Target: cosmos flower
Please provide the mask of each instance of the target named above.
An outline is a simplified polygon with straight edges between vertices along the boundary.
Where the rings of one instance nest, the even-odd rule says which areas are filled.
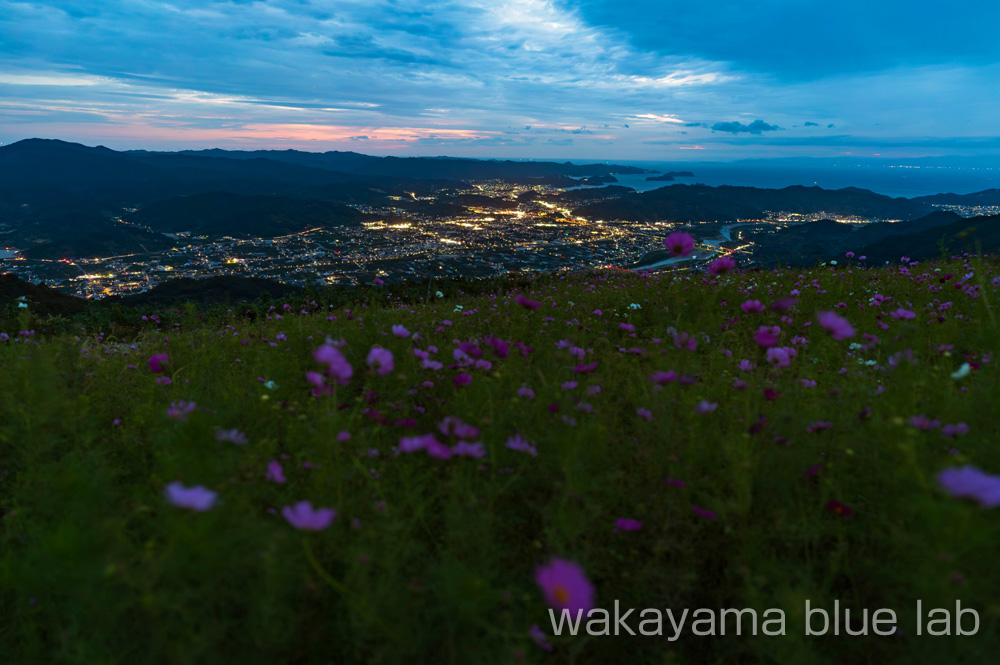
[[[375,346],[373,346],[369,352],[367,359],[368,366],[376,370],[378,376],[384,376],[392,372],[394,368],[394,363],[393,354],[387,349]]]
[[[594,588],[586,576],[581,566],[573,562],[559,558],[554,558],[546,565],[536,568],[535,580],[542,590],[548,604],[559,610],[567,610],[573,614],[586,613],[594,608]]]
[[[192,510],[198,512],[206,511],[215,506],[218,497],[216,493],[202,486],[194,486],[187,489],[181,482],[173,482],[165,487],[164,494],[166,501],[175,506]]]
[[[777,345],[780,339],[781,329],[777,326],[761,326],[755,334],[754,339],[758,346],[765,348],[773,347]]]
[[[535,445],[532,444],[523,439],[520,434],[515,434],[506,441],[505,447],[512,450],[528,454],[534,457],[538,454]]]
[[[618,518],[615,523],[615,529],[621,531],[626,531],[628,532],[641,530],[643,526],[642,522],[629,518]]]
[[[832,499],[825,506],[825,510],[841,517],[849,517],[853,515],[855,511],[838,500]]]
[[[821,327],[829,331],[834,339],[838,341],[855,335],[855,330],[847,320],[831,311],[826,311],[817,313],[817,319]]]
[[[247,435],[237,429],[228,430],[218,429],[215,435],[216,440],[220,442],[227,441],[239,445],[244,445],[248,443]]]
[[[706,401],[708,400],[701,400],[694,408],[695,413],[700,414],[705,414],[714,411],[718,407],[717,403]]]
[[[745,313],[756,313],[763,312],[765,309],[762,303],[758,300],[748,300],[741,304],[741,308]]]
[[[529,630],[529,634],[534,642],[541,648],[547,651],[553,651],[553,645],[546,640],[546,635],[537,624],[533,624]]]
[[[691,504],[691,511],[700,517],[707,519],[713,520],[717,519],[717,515],[713,512],[706,509],[700,507],[694,504]]]
[[[328,369],[327,373],[342,385],[347,385],[350,379],[353,375],[353,369],[341,352],[336,347],[331,344],[326,344],[313,351],[313,358],[318,362],[327,365]]]
[[[515,302],[526,309],[532,310],[536,309],[540,306],[540,302],[531,300],[520,294],[513,298]]]
[[[265,478],[268,481],[277,484],[284,484],[286,481],[281,464],[276,460],[271,460],[268,464],[268,469]]]
[[[151,372],[156,373],[160,373],[165,372],[167,367],[169,364],[169,355],[166,353],[152,355],[149,359],[148,362]]]
[[[399,338],[406,338],[410,336],[410,332],[402,325],[394,324],[391,329],[393,335]]]
[[[728,273],[735,269],[736,265],[735,261],[726,255],[717,259],[710,264],[707,269],[710,274],[716,276]]]
[[[1000,477],[986,473],[972,465],[942,470],[938,476],[938,482],[947,492],[956,497],[974,499],[985,507],[995,507],[1000,505]]]
[[[318,508],[314,509],[309,501],[301,501],[292,506],[283,506],[282,513],[286,520],[296,529],[318,531],[326,529],[334,520],[337,512],[331,508]]]
[[[687,256],[693,251],[695,244],[695,240],[689,233],[677,231],[670,234],[663,241],[665,247],[669,250],[671,254],[677,257],[683,257]]]
[[[194,412],[196,408],[196,402],[176,401],[178,402],[172,402],[170,406],[167,410],[167,416],[176,421],[182,423],[187,422],[187,416]]]

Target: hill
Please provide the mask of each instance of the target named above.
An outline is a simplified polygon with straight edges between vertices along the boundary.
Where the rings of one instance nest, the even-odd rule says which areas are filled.
[[[824,213],[887,219],[912,219],[933,210],[928,205],[901,198],[892,198],[854,187],[837,190],[827,190],[817,187],[794,186],[781,189],[763,189],[748,187],[689,185],[673,185],[646,192],[627,194],[617,198],[579,207],[573,214],[602,219],[685,222],[698,221],[729,221],[762,217],[768,211],[782,211],[801,214]]]
[[[79,313],[85,310],[89,304],[87,301],[67,295],[55,289],[48,287],[43,284],[36,285],[22,280],[15,275],[7,273],[0,273],[0,308],[7,306],[17,307],[20,298],[24,298],[31,313],[43,316],[68,316]]]
[[[157,308],[174,306],[188,302],[206,306],[215,306],[239,302],[246,302],[255,300],[263,295],[272,298],[280,298],[301,293],[301,288],[266,279],[223,276],[214,276],[200,279],[182,278],[170,280],[160,284],[146,292],[127,296],[116,296],[103,299],[102,304],[119,304],[135,307],[150,307]]]
[[[226,192],[212,192],[198,195],[177,197],[153,203],[125,216],[130,223],[143,226],[162,232],[188,231],[195,235],[272,238],[317,227],[330,228],[358,226],[362,219],[361,213],[349,207],[332,202],[275,196],[247,196]]]

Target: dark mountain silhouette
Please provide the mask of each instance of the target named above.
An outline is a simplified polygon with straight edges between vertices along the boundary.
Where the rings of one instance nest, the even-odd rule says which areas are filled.
[[[52,315],[68,316],[82,311],[89,305],[85,300],[67,295],[53,288],[48,287],[43,284],[36,285],[22,280],[13,274],[0,273],[0,309],[12,305],[16,307],[19,298],[23,297],[30,311],[43,316]]]
[[[904,235],[893,235],[866,246],[863,251],[870,262],[880,262],[884,261],[897,262],[903,255],[916,260],[922,260],[940,257],[943,248],[945,254],[952,255],[964,253],[995,253],[1000,251],[1000,216],[984,216],[971,218],[961,218],[949,224],[941,225]]]
[[[127,296],[114,296],[106,298],[100,302],[111,304],[118,303],[134,307],[164,307],[190,302],[203,305],[252,301],[263,295],[276,298],[299,294],[304,289],[268,279],[249,277],[214,276],[200,279],[184,278],[173,279],[160,284],[146,292]]]
[[[855,215],[872,218],[899,219],[911,219],[929,211],[929,206],[901,198],[895,199],[858,188],[827,190],[817,187],[794,186],[781,189],[761,189],[749,187],[690,185],[673,185],[646,192],[629,194],[613,200],[608,200],[584,206],[576,210],[575,214],[596,218],[647,221],[661,220],[679,222],[748,219],[762,217],[766,211],[781,211],[804,214],[824,212],[841,215]]]
[[[915,198],[913,201],[922,203],[944,205],[985,206],[1000,206],[1000,189],[990,189],[979,192],[962,195],[949,193],[947,194],[940,194]]]
[[[177,197],[153,203],[125,217],[128,222],[162,232],[188,231],[195,235],[247,237],[275,237],[318,227],[329,228],[360,225],[363,216],[354,209],[336,203],[274,196],[246,196],[225,192],[211,192],[203,194]]]
[[[845,255],[849,250],[859,257],[863,255],[870,261],[898,260],[901,255],[924,258],[940,255],[939,240],[947,238],[946,247],[966,247],[957,236],[970,227],[977,227],[987,242],[992,242],[991,228],[1000,231],[1000,225],[988,222],[998,218],[981,218],[965,219],[952,212],[938,211],[918,219],[891,223],[867,224],[855,230],[849,225],[827,220],[790,227],[775,233],[762,233],[753,236],[754,254],[758,261],[766,265],[808,265],[818,261],[845,260]]]
[[[231,151],[212,149],[199,151],[184,151],[183,154],[234,159],[251,159],[260,158],[349,173],[414,178],[430,178],[464,180],[539,178],[557,175],[583,177],[616,174],[639,174],[648,172],[644,169],[628,166],[600,164],[576,165],[569,162],[561,163],[551,162],[482,160],[435,157],[375,157],[352,152],[332,151],[321,153],[286,150]]]

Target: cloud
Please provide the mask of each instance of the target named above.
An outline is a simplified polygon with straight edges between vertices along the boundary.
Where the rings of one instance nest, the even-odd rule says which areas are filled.
[[[735,134],[744,133],[748,133],[758,135],[763,132],[776,131],[781,129],[779,126],[769,124],[759,119],[758,119],[749,124],[744,124],[737,121],[725,122],[717,122],[710,128],[714,131],[731,133]]]
[[[809,121],[804,122],[804,126],[809,127],[818,127],[819,125],[818,123]]]

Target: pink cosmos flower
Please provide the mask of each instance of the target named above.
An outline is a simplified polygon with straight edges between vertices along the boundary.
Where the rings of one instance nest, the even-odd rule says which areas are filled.
[[[598,366],[598,361],[592,361],[594,362],[583,364],[579,364],[573,367],[573,371],[578,374],[585,373],[589,373],[595,371]]]
[[[535,395],[534,391],[528,386],[522,383],[522,387],[518,389],[517,393],[519,397],[526,399],[534,399]]]
[[[337,512],[331,508],[320,508],[314,509],[309,501],[301,501],[292,506],[283,506],[282,513],[286,520],[296,529],[318,531],[326,529],[334,520]]]
[[[761,326],[755,334],[754,339],[757,344],[763,348],[767,348],[775,346],[778,344],[781,331],[779,326]]]
[[[279,484],[283,484],[287,481],[283,472],[283,468],[277,460],[271,460],[268,464],[268,469],[265,478],[267,481]]]
[[[927,431],[928,430],[936,429],[941,425],[940,420],[930,418],[923,414],[917,416],[913,416],[908,420],[909,424],[918,429]]]
[[[463,440],[459,440],[451,449],[451,454],[455,456],[463,456],[477,458],[481,458],[485,456],[485,450],[482,443],[478,442],[472,443]]]
[[[317,362],[328,365],[328,375],[332,377],[342,385],[347,385],[350,379],[353,375],[353,369],[341,352],[337,348],[330,344],[326,344],[313,351],[313,357]]]
[[[896,319],[901,320],[908,320],[913,319],[917,316],[913,311],[907,310],[903,308],[899,308],[891,313],[891,316]]]
[[[677,378],[677,373],[672,370],[667,372],[659,371],[654,372],[650,376],[650,380],[654,383],[659,384],[663,384],[675,381]]]
[[[967,424],[963,422],[955,424],[946,424],[941,429],[941,434],[946,438],[953,438],[960,435],[964,435],[969,432],[969,428]]]
[[[528,442],[521,437],[520,434],[516,434],[509,438],[505,444],[507,448],[516,451],[526,453],[534,457],[538,455],[536,446]]]
[[[391,330],[393,335],[399,338],[406,338],[410,336],[410,332],[402,325],[397,324],[392,326]]]
[[[461,372],[453,377],[453,382],[456,387],[466,386],[471,384],[472,380],[472,377],[469,373]]]
[[[791,359],[797,355],[797,351],[792,347],[773,347],[768,349],[766,354],[767,362],[777,367],[784,367],[789,365]]]
[[[156,354],[151,356],[148,361],[151,372],[156,373],[160,373],[165,372],[167,367],[169,364],[169,355],[165,352],[160,354]]]
[[[693,504],[691,504],[691,510],[697,515],[703,518],[712,520],[717,519],[717,515],[713,512]]]
[[[677,231],[670,234],[665,238],[663,242],[666,248],[675,256],[682,257],[687,256],[693,251],[695,244],[695,240],[689,233]]]
[[[710,274],[716,276],[728,273],[736,268],[736,262],[728,256],[724,256],[717,259],[710,264],[707,269]]]
[[[642,408],[638,408],[636,412],[638,416],[642,418],[648,422],[652,422],[653,418],[652,413],[648,409]]]
[[[594,608],[594,589],[581,567],[576,563],[559,558],[553,558],[548,564],[537,568],[535,578],[536,582],[542,590],[549,605],[560,610],[566,609],[573,614],[586,613]]]
[[[619,324],[619,328],[622,330],[629,332],[634,332],[635,328],[633,324],[625,323],[624,322]]]
[[[202,486],[194,486],[187,489],[181,482],[173,482],[166,486],[164,493],[166,501],[175,506],[201,512],[211,509],[217,503],[217,493]]]
[[[825,509],[829,512],[842,517],[849,517],[853,515],[855,511],[838,500],[834,499],[830,501],[825,505]]]
[[[817,313],[817,319],[821,327],[829,331],[834,339],[838,341],[855,335],[855,330],[847,320],[831,311],[826,311]]]
[[[194,402],[176,401],[178,402],[172,402],[170,406],[167,410],[167,416],[178,422],[184,423],[187,422],[187,416],[194,412],[196,408],[196,403]]]
[[[533,624],[529,629],[529,633],[534,642],[541,648],[547,651],[553,651],[553,645],[546,640],[546,635],[537,624]]]
[[[807,426],[806,432],[812,434],[829,429],[833,427],[833,423],[826,421],[816,421]]]
[[[643,525],[642,523],[634,519],[628,518],[618,518],[615,523],[615,529],[621,531],[628,531],[628,532],[641,530]]]
[[[370,367],[376,370],[379,376],[384,376],[392,372],[394,368],[394,363],[393,354],[387,349],[375,346],[373,346],[370,351],[367,357],[367,362]]]
[[[531,300],[520,294],[513,299],[517,304],[527,309],[531,310],[536,309],[540,306],[540,302]]]
[[[797,298],[788,296],[780,298],[771,304],[771,310],[778,312],[785,312],[792,308],[798,301]]]
[[[763,312],[765,308],[762,303],[758,300],[746,300],[741,306],[742,310],[747,313],[756,313]]]

